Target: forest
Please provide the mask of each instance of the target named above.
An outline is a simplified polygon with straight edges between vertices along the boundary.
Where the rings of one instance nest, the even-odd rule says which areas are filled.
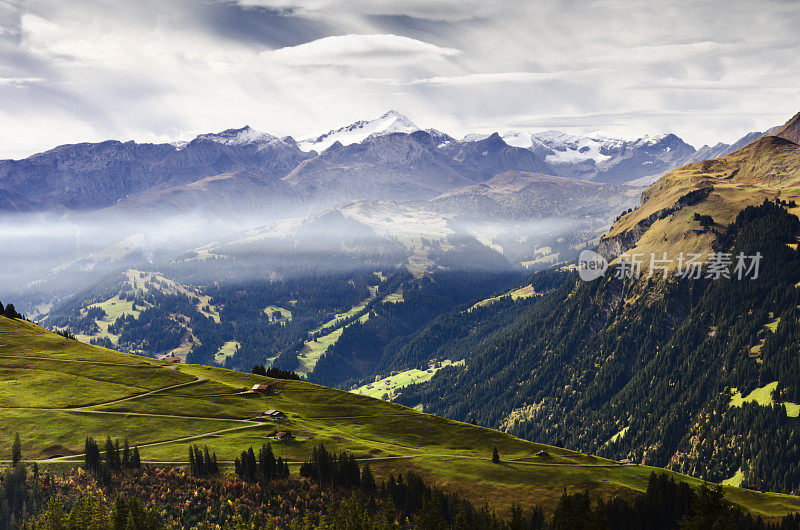
[[[757,280],[722,279],[718,281],[684,279],[625,281],[612,277],[589,283],[571,279],[546,296],[521,305],[517,317],[477,341],[462,334],[472,315],[451,314],[442,320],[447,326],[436,334],[455,338],[451,347],[466,352],[466,369],[443,368],[427,383],[407,388],[396,400],[410,406],[422,404],[427,412],[497,428],[525,438],[552,444],[561,439],[567,448],[669,468],[718,482],[741,472],[745,487],[790,493],[800,492],[798,465],[800,427],[795,402],[800,402],[796,369],[800,291],[795,286],[800,280],[800,255],[793,245],[800,221],[775,202],[766,201],[760,206],[745,208],[719,239],[718,250],[753,255],[759,251],[763,257]],[[731,405],[734,392],[744,396],[773,382],[777,385],[766,403],[746,402],[738,406]]]
[[[368,463],[360,464],[351,454],[330,452],[322,445],[315,447],[309,460],[300,465],[298,476],[290,473],[287,465],[274,458],[270,445],[264,444],[256,456],[251,446],[235,464],[235,476],[218,469],[213,450],[191,446],[189,472],[176,468],[162,468],[134,463],[126,444],[123,452],[108,437],[105,459],[96,459],[94,450],[87,451],[86,472],[41,472],[36,462],[30,468],[22,462],[23,448],[15,443],[12,463],[0,477],[0,529],[82,530],[92,528],[160,530],[175,527],[238,529],[381,529],[600,530],[718,529],[723,530],[800,530],[800,515],[789,515],[771,523],[754,517],[725,500],[721,489],[704,486],[695,489],[664,474],[651,473],[645,491],[630,498],[614,497],[605,501],[585,492],[569,493],[565,490],[552,514],[545,514],[541,506],[512,506],[509,514],[502,516],[488,505],[477,507],[456,494],[441,490],[413,472],[376,480]],[[88,449],[96,443],[87,438]]]

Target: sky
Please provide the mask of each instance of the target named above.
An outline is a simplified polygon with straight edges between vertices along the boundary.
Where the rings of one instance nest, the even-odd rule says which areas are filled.
[[[457,136],[472,132],[557,129],[572,133],[599,131],[628,137],[673,132],[696,146],[734,140],[749,132],[780,124],[800,110],[800,4],[792,0],[724,1],[412,0],[85,0],[0,0],[0,158],[20,158],[61,144],[112,139],[157,142],[191,139],[197,134],[250,125],[258,130],[298,138],[397,109],[421,127],[433,127]]]

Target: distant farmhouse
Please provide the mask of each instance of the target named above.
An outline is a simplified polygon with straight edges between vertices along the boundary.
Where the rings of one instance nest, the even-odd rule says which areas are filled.
[[[295,437],[288,431],[281,431],[277,433],[276,432],[275,439],[278,441],[287,441],[292,439]]]
[[[271,385],[267,384],[254,384],[250,391],[266,394],[272,395],[277,393]]]
[[[285,419],[287,415],[283,412],[274,409],[270,409],[265,412],[265,415],[273,419]]]

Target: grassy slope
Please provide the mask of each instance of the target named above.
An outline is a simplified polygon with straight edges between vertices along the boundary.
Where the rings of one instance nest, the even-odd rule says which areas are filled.
[[[430,364],[429,368],[425,370],[417,369],[413,369],[405,370],[375,381],[350,390],[354,393],[380,399],[384,394],[388,394],[390,398],[394,398],[398,391],[410,385],[417,384],[428,381],[442,368],[452,365],[460,366],[464,366],[464,360],[454,362],[448,359],[443,361]]]
[[[572,491],[587,489],[605,497],[618,494],[630,495],[645,488],[650,467],[620,466],[595,457],[527,442],[494,430],[434,417],[391,403],[298,381],[271,381],[281,388],[277,396],[246,397],[241,391],[268,378],[198,365],[171,367],[168,363],[124,354],[67,340],[30,323],[11,321],[0,316],[0,416],[4,433],[19,431],[27,459],[42,459],[63,455],[60,466],[81,451],[85,435],[127,437],[141,448],[142,460],[184,463],[189,443],[207,443],[222,460],[231,460],[246,446],[259,445],[277,430],[291,430],[298,438],[288,443],[272,443],[277,454],[295,462],[307,458],[313,445],[323,442],[332,449],[355,452],[360,458],[369,458],[378,476],[415,470],[441,485],[460,492],[479,504],[485,501],[506,509],[513,501],[527,506],[539,503],[551,509],[565,487]],[[800,509],[800,498],[756,493],[727,487],[729,497],[756,512],[773,516]],[[282,421],[252,420],[269,408],[284,410],[289,417]],[[10,454],[11,435],[0,437],[0,454]],[[493,446],[498,448],[504,463],[492,464],[489,459]],[[549,459],[534,456],[543,447],[552,455]],[[695,484],[700,482],[684,476],[674,475]],[[127,397],[134,398],[114,403],[107,402]]]
[[[712,231],[703,230],[698,221],[693,220],[694,213],[712,216],[717,226],[724,226],[732,222],[737,214],[748,205],[760,204],[765,198],[800,201],[800,146],[772,136],[760,139],[725,157],[689,164],[666,174],[643,193],[641,206],[617,220],[603,239],[614,238],[634,229],[638,222],[660,211],[673,206],[681,197],[694,190],[707,187],[714,187],[708,197],[697,204],[679,210],[662,219],[655,221],[628,252],[648,255],[667,251],[670,256],[678,251],[705,253],[709,252],[716,237]],[[800,208],[792,208],[791,213],[800,213]]]
[[[513,300],[523,299],[541,295],[541,293],[537,293],[533,287],[533,285],[527,285],[522,287],[500,295],[482,300],[474,304],[469,310],[470,311],[478,307],[488,306],[504,297],[508,296]]]

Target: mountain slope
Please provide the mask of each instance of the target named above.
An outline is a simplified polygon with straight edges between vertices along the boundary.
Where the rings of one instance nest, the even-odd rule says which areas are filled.
[[[430,198],[447,189],[471,183],[466,177],[447,165],[413,136],[402,133],[369,137],[361,143],[348,145],[335,144],[316,157],[302,163],[284,177],[283,181],[296,192],[328,205],[355,199],[387,199],[402,200]]]
[[[638,199],[637,189],[625,187],[520,171],[506,171],[482,183],[449,191],[429,201],[431,209],[467,216],[506,219],[579,218],[589,216],[608,217],[635,205]]]
[[[624,281],[610,276],[590,283],[569,280],[561,289],[531,301],[516,302],[519,310],[502,326],[478,339],[468,336],[459,337],[455,330],[471,316],[451,319],[451,323],[428,334],[427,348],[438,348],[442,340],[455,341],[448,350],[464,352],[466,369],[442,369],[427,383],[407,388],[398,401],[424,405],[426,411],[459,419],[475,416],[479,422],[528,438],[547,441],[564,440],[566,446],[617,458],[628,457],[718,481],[738,476],[749,486],[773,491],[800,492],[800,474],[794,442],[800,438],[799,397],[796,374],[796,338],[800,301],[800,254],[790,246],[800,231],[800,221],[773,202],[745,209],[720,239],[721,251],[763,256],[758,279],[691,280],[684,279]]]
[[[800,144],[800,112],[794,116],[785,124],[776,131],[772,133],[773,135],[790,141],[796,144]]]
[[[749,144],[765,134],[757,132],[749,133],[732,144],[718,143],[713,146],[705,145],[697,150],[672,133],[653,137],[646,136],[638,139],[625,139],[597,133],[582,135],[572,135],[557,131],[547,131],[528,134],[509,130],[499,135],[507,144],[530,150],[542,159],[549,169],[545,173],[586,180],[619,184],[650,185],[667,171],[686,164],[727,155]],[[476,141],[485,139],[488,135],[467,135],[464,141]]]
[[[744,206],[761,203],[765,198],[789,201],[800,199],[798,188],[800,181],[800,146],[780,136],[765,136],[726,157],[693,163],[668,173],[643,193],[641,206],[632,212],[621,216],[601,242],[600,251],[611,256],[616,256],[626,251],[646,253],[663,250],[679,245],[687,252],[708,251],[716,237],[713,230],[703,230],[691,214],[710,215],[718,225],[727,225]],[[796,116],[784,126],[785,134],[790,136],[798,121]]]
[[[188,184],[214,175],[245,170],[255,173],[268,182],[277,181],[308,156],[297,148],[293,141],[284,141],[246,127],[215,134],[201,135],[183,146],[111,141],[94,144],[65,145],[21,160],[0,160],[0,190],[17,197],[5,205],[13,207],[12,211],[71,210],[84,211],[112,206],[144,192],[151,192]]]
[[[544,446],[519,440],[500,432],[433,417],[389,403],[296,381],[276,380],[254,375],[190,365],[174,365],[88,346],[59,337],[32,324],[0,317],[0,367],[16,381],[14,392],[4,388],[0,395],[4,427],[19,432],[28,457],[44,464],[82,462],[81,448],[87,434],[101,440],[106,433],[128,438],[140,450],[142,461],[183,462],[190,443],[208,443],[223,463],[229,461],[256,438],[263,439],[280,430],[290,430],[296,437],[291,441],[272,444],[276,455],[294,462],[307,458],[313,446],[323,442],[329,449],[351,451],[374,466],[377,476],[416,470],[442,487],[459,492],[475,502],[489,502],[503,510],[512,502],[530,502],[533,498],[551,510],[564,487],[586,489],[604,498],[644,490],[651,468],[622,465],[555,447],[546,447],[550,457],[534,456]],[[800,509],[800,500],[794,497],[750,493],[736,488],[725,488],[729,498],[760,514],[773,516]],[[249,396],[239,393],[256,383],[270,383],[278,395]],[[489,456],[496,446],[503,458],[502,473],[495,472]],[[285,420],[269,419],[262,415],[267,408],[276,408],[288,414]],[[677,479],[697,484],[694,480],[674,474]],[[4,438],[0,451],[9,452]]]
[[[480,182],[488,179],[502,172],[516,170],[552,174],[552,169],[543,159],[543,157],[529,150],[507,144],[498,134],[494,133],[483,139],[468,142],[448,141],[438,143],[435,148],[437,154],[445,158],[447,164],[466,176],[473,182]]]

